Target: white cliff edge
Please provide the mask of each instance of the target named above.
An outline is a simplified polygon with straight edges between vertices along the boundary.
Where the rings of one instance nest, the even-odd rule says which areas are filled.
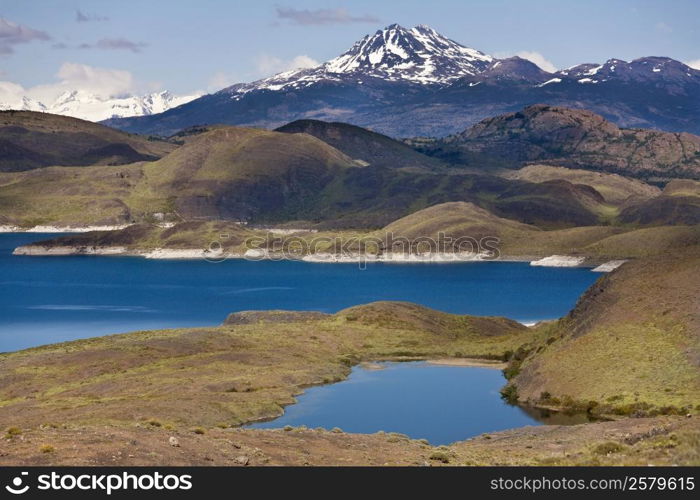
[[[560,255],[554,255],[530,262],[530,266],[558,267],[576,267],[581,265],[585,261],[585,257],[568,256]]]
[[[593,272],[610,272],[616,269],[626,262],[628,260],[613,260],[604,263],[592,269]]]

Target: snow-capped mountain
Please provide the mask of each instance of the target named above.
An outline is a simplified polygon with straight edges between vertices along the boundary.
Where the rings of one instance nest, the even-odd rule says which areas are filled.
[[[602,64],[583,64],[557,72],[558,76],[574,79],[581,83],[592,83],[605,82],[610,80],[644,82],[671,82],[684,83],[690,79],[697,78],[700,72],[678,61],[665,57],[645,57],[628,62],[618,59],[610,59]]]
[[[26,96],[22,96],[19,100],[12,102],[0,102],[0,110],[12,110],[39,111],[43,112],[46,111],[46,107],[41,103],[37,101]]]
[[[640,127],[700,133],[700,72],[672,59],[660,57],[647,57],[628,62],[613,58],[602,64],[584,64],[550,74],[528,60],[517,57],[500,59],[453,41],[424,25],[408,28],[393,24],[357,41],[348,51],[316,67],[289,71],[250,83],[240,83],[195,100],[161,115],[109,120],[107,124],[130,131],[168,135],[195,124],[218,123],[274,128],[300,118],[349,122],[397,137],[424,135],[441,136],[460,131],[486,117],[517,110],[536,103],[589,109],[624,127]]]
[[[200,95],[176,96],[167,91],[160,92],[142,96],[130,96],[111,98],[104,98],[82,90],[65,91],[50,103],[43,103],[25,96],[18,102],[0,104],[2,110],[14,109],[46,112],[74,117],[92,121],[100,121],[112,118],[130,117],[157,114],[186,103],[200,97]]]
[[[362,79],[374,78],[389,82],[407,82],[427,85],[444,84],[464,76],[477,74],[483,71],[494,61],[493,57],[474,49],[463,46],[443,36],[428,26],[422,25],[407,29],[397,24],[393,24],[359,40],[349,50],[332,60],[313,68],[287,71],[268,78],[247,84],[238,84],[223,90],[236,98],[255,90],[270,90],[277,91],[307,87],[319,82],[339,82],[349,79],[355,79],[362,85]]]

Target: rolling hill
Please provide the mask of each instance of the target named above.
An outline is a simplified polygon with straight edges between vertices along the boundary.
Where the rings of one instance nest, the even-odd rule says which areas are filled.
[[[573,406],[628,414],[651,412],[686,412],[700,404],[700,381],[697,370],[700,359],[700,255],[697,244],[692,247],[628,263],[600,280],[583,295],[571,313],[557,323],[543,328],[540,334],[541,340],[524,349],[510,367],[512,391],[516,391],[520,400],[543,404]]]
[[[509,179],[517,179],[537,183],[555,180],[566,180],[575,184],[584,184],[592,187],[601,194],[607,203],[617,206],[621,206],[627,203],[635,202],[653,198],[661,194],[661,189],[636,179],[627,178],[620,175],[601,172],[544,165],[530,165],[518,170],[506,170],[500,175]]]
[[[152,141],[74,119],[39,113],[18,113],[14,123],[31,122],[37,134],[50,134],[58,144],[52,154],[62,153],[66,162],[89,140],[130,140],[135,145],[166,156],[124,165],[103,165],[105,158],[97,158],[96,165],[37,168],[19,172],[0,173],[0,223],[23,226],[43,224],[78,225],[205,219],[250,222],[256,224],[296,223],[298,228],[314,226],[320,229],[377,229],[419,210],[447,202],[469,202],[487,210],[495,216],[547,229],[622,223],[627,225],[694,224],[697,218],[693,183],[689,181],[660,196],[657,188],[616,175],[534,165],[517,171],[488,170],[477,173],[461,166],[447,166],[439,160],[429,158],[392,139],[358,127],[335,123],[294,122],[279,132],[219,125],[188,129],[173,137],[170,142]],[[82,142],[58,141],[69,130],[77,130]],[[44,136],[24,133],[26,145]],[[93,130],[99,137],[80,130]]]
[[[687,179],[682,180],[673,180],[666,185],[661,195],[624,208],[619,215],[619,220],[624,223],[642,225],[700,224],[700,182]]]
[[[445,170],[447,166],[439,160],[419,153],[407,145],[384,135],[350,124],[334,122],[330,123],[317,120],[298,120],[276,129],[276,131],[288,133],[305,133],[316,137],[348,155],[352,158],[372,166],[399,169],[409,169],[417,171]]]
[[[153,140],[119,131],[105,126],[78,119],[45,113],[25,111],[0,111],[0,172],[19,171],[50,166],[119,165],[141,161],[150,161],[158,159],[175,149],[176,145],[162,140]]]

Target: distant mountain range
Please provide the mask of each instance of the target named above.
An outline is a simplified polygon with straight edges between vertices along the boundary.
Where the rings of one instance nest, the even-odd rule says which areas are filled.
[[[160,113],[188,102],[195,99],[201,95],[176,96],[167,91],[158,92],[142,96],[128,96],[112,98],[104,98],[83,90],[65,91],[52,102],[42,102],[26,96],[15,102],[6,102],[0,103],[0,110],[11,110],[38,111],[74,117],[92,121],[100,121],[117,117],[145,116]]]
[[[317,67],[290,71],[251,83],[237,84],[166,111],[148,116],[108,120],[109,125],[133,132],[168,135],[189,126],[215,123],[273,128],[298,119],[315,119],[351,123],[396,137],[429,136],[441,137],[461,131],[486,117],[518,110],[537,103],[592,110],[620,126],[700,133],[700,71],[666,57],[645,57],[628,62],[613,58],[602,64],[583,64],[553,73],[545,71],[529,61],[518,57],[499,59],[446,38],[424,24],[410,29],[394,24],[356,42],[347,52]]]

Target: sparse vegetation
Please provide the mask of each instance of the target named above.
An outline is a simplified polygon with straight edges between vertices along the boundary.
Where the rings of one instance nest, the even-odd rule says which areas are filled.
[[[22,434],[22,430],[18,427],[13,426],[6,429],[6,438],[10,438],[18,436]]]
[[[442,450],[438,449],[429,455],[430,460],[437,461],[446,464],[450,463],[452,457],[449,452]]]
[[[614,453],[618,453],[624,449],[622,444],[615,442],[610,441],[602,443],[595,446],[593,450],[595,454],[602,455],[609,455]]]

